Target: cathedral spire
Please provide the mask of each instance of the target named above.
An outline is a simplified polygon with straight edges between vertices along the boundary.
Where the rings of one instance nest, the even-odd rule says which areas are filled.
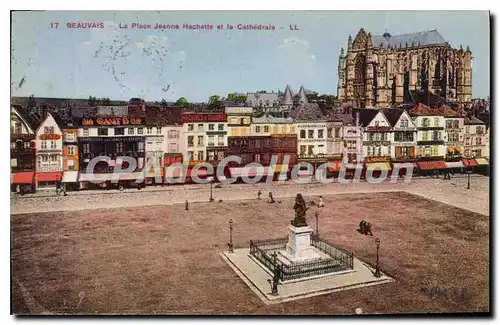
[[[348,51],[352,49],[352,39],[351,35],[349,35],[348,42]]]
[[[467,45],[466,53],[467,52],[471,53],[469,52],[471,52],[469,45]]]
[[[342,58],[344,54],[344,50],[342,46],[341,49],[340,55]]]

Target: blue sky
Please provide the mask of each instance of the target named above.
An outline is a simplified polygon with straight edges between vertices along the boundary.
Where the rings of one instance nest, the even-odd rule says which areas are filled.
[[[289,83],[296,92],[301,85],[321,93],[336,94],[338,75],[338,57],[341,47],[346,48],[349,34],[354,37],[361,27],[375,36],[387,31],[394,35],[436,29],[454,47],[469,45],[473,53],[473,97],[489,96],[490,56],[489,16],[487,11],[239,11],[202,11],[160,12],[142,11],[52,12],[14,12],[12,19],[12,96],[22,96],[86,98],[92,96],[126,100],[132,97],[141,97],[147,100],[174,100],[183,96],[192,101],[206,101],[211,94],[224,95],[228,93],[283,89]],[[167,30],[139,30],[130,28],[133,22],[144,24],[214,24],[263,24],[276,26],[276,31],[213,30],[209,31]],[[66,22],[104,22],[105,29],[67,29]],[[50,22],[59,22],[59,28],[50,28]],[[130,29],[119,29],[119,23],[128,25]],[[300,30],[290,30],[290,25],[295,26]]]

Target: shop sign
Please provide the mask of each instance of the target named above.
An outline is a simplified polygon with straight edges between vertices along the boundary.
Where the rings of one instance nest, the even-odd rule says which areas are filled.
[[[391,158],[387,156],[382,156],[384,157],[366,157],[365,159],[365,163],[378,163],[387,162],[387,163],[391,162]]]
[[[41,134],[39,137],[40,140],[59,140],[61,137],[61,135],[55,134]]]
[[[142,120],[141,118],[133,117],[115,117],[113,118],[105,118],[83,119],[82,121],[82,125],[85,126],[91,126],[95,125],[100,126],[111,126],[134,125],[142,125]]]
[[[197,113],[185,113],[181,115],[181,121],[184,122],[227,122],[227,118],[225,113],[202,114]]]

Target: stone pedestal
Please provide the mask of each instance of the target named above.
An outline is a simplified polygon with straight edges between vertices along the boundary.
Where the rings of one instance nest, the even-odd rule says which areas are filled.
[[[311,239],[310,238],[313,231],[311,227],[307,226],[303,227],[294,227],[293,225],[289,225],[289,239],[288,243],[286,247],[286,257],[292,261],[304,261],[306,260],[320,258],[320,255],[316,252],[314,248],[310,243]]]

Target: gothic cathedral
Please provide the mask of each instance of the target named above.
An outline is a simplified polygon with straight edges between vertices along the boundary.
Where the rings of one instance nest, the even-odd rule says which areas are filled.
[[[436,30],[393,36],[386,32],[381,36],[373,36],[361,28],[354,40],[349,36],[346,55],[342,47],[339,59],[339,78],[337,94],[340,102],[350,104],[354,107],[373,107],[380,108],[393,107],[403,103],[412,102],[412,91],[428,91],[443,98],[449,102],[455,102],[459,104],[469,103],[472,98],[472,54],[468,46],[464,52],[461,45],[458,50],[451,47]]]

